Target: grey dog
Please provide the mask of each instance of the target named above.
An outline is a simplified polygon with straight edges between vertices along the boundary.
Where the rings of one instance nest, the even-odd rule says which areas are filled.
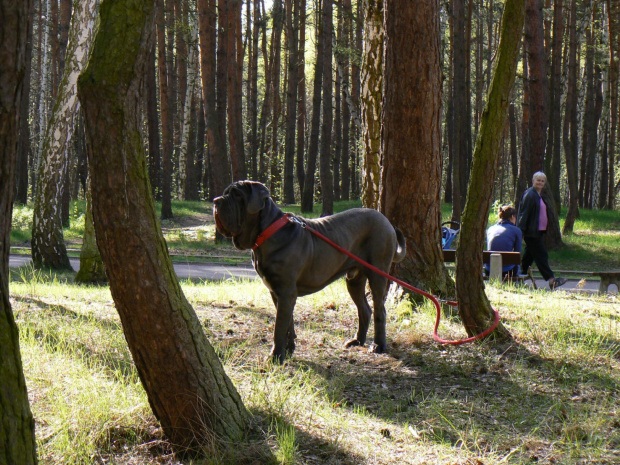
[[[384,304],[388,287],[386,278],[366,268],[337,250],[296,223],[292,222],[283,227],[252,252],[252,260],[256,271],[269,290],[277,310],[271,358],[282,364],[286,356],[294,352],[296,335],[294,329],[293,312],[297,297],[317,292],[340,277],[346,275],[347,289],[358,310],[359,326],[356,337],[346,343],[346,347],[365,345],[372,311],[365,296],[365,287],[368,280],[374,305],[374,325],[375,335],[372,350],[377,353],[384,353],[387,347],[386,336],[386,312]],[[321,233],[337,244],[383,271],[388,272],[392,263],[399,262],[405,257],[405,239],[401,231],[393,226],[385,216],[373,209],[358,208],[318,219],[301,219],[305,224]],[[214,215],[218,231],[226,237],[231,237],[235,247],[242,250],[253,248],[259,235],[284,214],[271,198],[268,190],[262,183],[250,181],[239,181],[230,185],[221,196],[214,200]]]

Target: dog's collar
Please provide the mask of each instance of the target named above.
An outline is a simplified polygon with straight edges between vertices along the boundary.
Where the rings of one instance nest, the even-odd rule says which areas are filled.
[[[305,227],[305,223],[304,223],[293,215],[289,213],[287,213],[275,221],[262,232],[258,236],[254,246],[252,248],[253,252],[255,250],[280,229],[289,223],[294,222],[299,224],[303,227]]]

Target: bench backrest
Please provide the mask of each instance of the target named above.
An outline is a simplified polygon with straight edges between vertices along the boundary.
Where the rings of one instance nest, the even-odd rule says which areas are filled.
[[[490,263],[490,258],[492,254],[500,254],[502,257],[502,266],[515,265],[521,265],[521,255],[519,252],[493,251],[483,251],[483,263],[488,264]],[[443,252],[444,258],[444,262],[455,262],[456,256],[456,251],[453,249],[444,249]]]

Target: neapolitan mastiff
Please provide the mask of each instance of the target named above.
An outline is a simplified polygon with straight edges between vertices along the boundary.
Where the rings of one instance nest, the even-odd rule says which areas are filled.
[[[346,347],[365,345],[372,311],[365,296],[365,285],[368,280],[373,299],[375,334],[372,350],[382,354],[386,349],[386,312],[384,304],[387,291],[387,279],[359,264],[294,222],[289,222],[253,251],[252,260],[256,271],[270,291],[277,310],[274,334],[274,342],[271,354],[272,360],[283,363],[287,353],[292,354],[295,348],[295,335],[293,313],[297,297],[317,292],[340,277],[346,275],[347,288],[358,310],[359,326],[356,337],[346,343]],[[310,227],[318,231],[342,247],[383,271],[388,272],[392,263],[401,261],[405,255],[405,240],[401,231],[394,227],[384,215],[373,209],[358,208],[318,219],[301,219]],[[254,248],[259,235],[277,220],[284,216],[284,212],[272,200],[266,187],[259,182],[239,181],[228,186],[222,196],[214,199],[214,215],[218,231],[226,237],[231,237],[235,247],[242,250]]]

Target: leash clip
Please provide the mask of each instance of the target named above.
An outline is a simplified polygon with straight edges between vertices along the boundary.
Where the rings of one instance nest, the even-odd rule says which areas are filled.
[[[305,229],[306,227],[306,223],[302,221],[298,218],[295,216],[291,214],[287,214],[289,221],[292,222],[296,223]]]

